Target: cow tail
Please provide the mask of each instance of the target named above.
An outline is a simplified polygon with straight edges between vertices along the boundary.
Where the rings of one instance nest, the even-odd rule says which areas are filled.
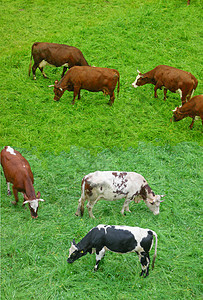
[[[84,213],[84,209],[85,197],[85,178],[82,182],[81,189],[81,202],[80,209],[81,215],[82,217]]]
[[[120,84],[120,76],[118,72],[118,79],[117,92],[117,98],[119,96]]]
[[[153,235],[155,238],[155,250],[152,263],[152,269],[154,269],[154,265],[157,254],[157,248],[158,240],[157,235],[153,230],[152,233],[153,231]]]
[[[33,56],[31,51],[31,56],[30,61],[28,74],[30,77],[31,68],[32,62],[32,58]]]

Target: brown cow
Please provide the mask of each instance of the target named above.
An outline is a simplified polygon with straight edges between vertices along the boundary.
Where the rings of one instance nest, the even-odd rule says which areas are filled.
[[[175,122],[181,120],[186,117],[190,117],[193,119],[192,122],[189,127],[192,129],[195,119],[196,116],[200,116],[202,121],[202,126],[203,124],[203,95],[197,95],[192,98],[186,103],[181,107],[176,107],[176,108],[173,112],[173,118]]]
[[[164,101],[166,98],[167,89],[174,93],[179,91],[181,97],[182,105],[191,98],[193,93],[197,86],[198,82],[196,78],[190,73],[176,68],[164,65],[159,65],[152,70],[146,73],[142,74],[138,70],[138,75],[132,84],[136,89],[138,86],[142,86],[148,83],[155,85],[154,90],[154,97],[157,98],[157,89],[164,87]]]
[[[66,90],[75,92],[74,93],[72,104],[74,104],[76,96],[78,95],[78,99],[80,99],[80,90],[83,89],[93,92],[97,92],[101,91],[105,94],[110,95],[110,99],[109,103],[111,106],[114,102],[115,97],[114,92],[117,83],[118,81],[117,92],[118,95],[119,91],[119,80],[120,76],[118,71],[114,69],[104,68],[85,66],[76,66],[68,70],[64,77],[58,82],[58,80],[55,81],[55,85],[50,85],[49,87],[54,86],[54,90],[55,96],[53,100],[58,101]]]
[[[37,79],[35,73],[38,66],[44,78],[47,78],[46,74],[45,74],[43,69],[46,65],[50,65],[54,66],[59,67],[63,66],[63,71],[61,77],[63,77],[67,69],[72,67],[76,65],[81,66],[88,66],[88,64],[84,57],[82,53],[79,49],[75,47],[62,44],[50,43],[43,43],[37,42],[32,45],[32,47],[31,56],[29,68],[29,77],[31,72],[32,56],[34,60],[34,63],[32,67],[33,79]]]
[[[1,162],[6,180],[8,189],[8,195],[11,195],[10,188],[10,183],[14,184],[12,187],[15,200],[12,204],[16,205],[18,201],[18,192],[23,193],[24,198],[23,207],[27,203],[29,203],[30,213],[31,211],[31,217],[35,219],[39,216],[37,215],[38,205],[38,201],[44,201],[43,199],[39,199],[41,195],[39,191],[35,196],[35,191],[33,186],[34,182],[33,174],[31,170],[30,166],[28,162],[20,153],[9,146],[6,146],[1,152]]]

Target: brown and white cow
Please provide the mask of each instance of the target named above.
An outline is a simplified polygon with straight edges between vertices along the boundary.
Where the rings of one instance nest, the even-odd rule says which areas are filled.
[[[49,87],[54,86],[54,90],[55,96],[53,100],[58,101],[66,90],[74,92],[72,104],[74,104],[76,96],[78,95],[78,99],[80,99],[80,90],[83,89],[93,92],[97,92],[101,91],[105,94],[110,96],[109,104],[112,105],[115,99],[114,90],[118,82],[117,91],[117,96],[119,92],[119,80],[120,76],[118,71],[114,69],[86,66],[75,66],[68,70],[63,78],[58,82],[58,80],[55,81],[55,85],[50,85]]]
[[[40,199],[41,194],[38,192],[36,197],[35,191],[33,186],[34,182],[34,178],[30,166],[28,162],[20,153],[9,146],[6,146],[1,152],[1,162],[6,180],[8,189],[8,195],[11,195],[10,186],[11,182],[13,184],[12,188],[15,199],[12,204],[16,205],[18,201],[18,192],[22,193],[24,197],[23,205],[28,203],[30,208],[31,216],[34,219],[38,217],[37,212],[38,211],[39,201],[45,201],[42,199]]]
[[[142,74],[137,69],[138,75],[135,80],[132,84],[135,89],[139,86],[142,86],[149,83],[155,85],[154,90],[154,97],[157,98],[157,89],[164,87],[164,101],[166,98],[167,89],[174,93],[178,92],[180,94],[182,105],[191,98],[198,84],[198,80],[190,73],[170,66],[164,65],[159,65],[152,70],[146,73]]]
[[[154,215],[159,215],[159,210],[160,202],[164,201],[160,199],[165,195],[156,195],[152,190],[143,176],[137,173],[133,172],[104,171],[97,171],[87,175],[82,179],[81,190],[81,196],[78,202],[78,206],[77,210],[75,214],[78,216],[83,216],[84,210],[84,204],[86,200],[89,201],[87,205],[89,216],[94,218],[92,211],[94,205],[101,199],[112,201],[120,199],[125,198],[125,199],[121,213],[124,214],[124,210],[130,212],[129,207],[130,202],[134,200],[135,203],[139,203],[141,199],[144,201],[148,208],[152,211]]]
[[[72,67],[76,65],[81,66],[88,66],[88,64],[82,53],[79,49],[75,47],[62,44],[52,43],[43,43],[37,42],[32,45],[30,64],[29,67],[29,77],[31,72],[32,56],[34,60],[34,63],[32,67],[33,79],[37,79],[35,73],[38,66],[44,78],[48,78],[44,72],[43,68],[47,65],[51,65],[56,67],[60,67],[63,66],[63,71],[61,77],[63,77],[67,69]]]
[[[192,98],[186,103],[181,107],[176,107],[175,111],[174,109],[173,112],[173,120],[176,121],[174,122],[179,121],[186,117],[190,117],[193,119],[192,122],[189,127],[192,129],[195,119],[196,116],[200,116],[200,117],[202,121],[202,126],[203,124],[203,95],[197,95]]]

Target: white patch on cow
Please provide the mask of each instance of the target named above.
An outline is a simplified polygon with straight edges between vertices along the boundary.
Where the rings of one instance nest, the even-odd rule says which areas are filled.
[[[31,208],[36,212],[38,207],[38,199],[36,200],[31,200],[30,203]]]
[[[179,89],[175,92],[180,94],[180,98],[182,98],[182,91],[183,90]]]
[[[66,63],[61,66],[65,67],[69,67],[68,63]]]
[[[7,146],[6,151],[13,155],[16,155],[15,151],[14,153],[15,150],[9,146]]]
[[[143,77],[139,74],[138,74],[135,80],[132,84],[133,87],[136,88],[139,86],[136,84],[139,79],[139,78]]]
[[[69,249],[69,258],[73,252],[79,249],[72,243],[70,248]]]
[[[50,64],[45,60],[42,60],[39,65],[39,68],[42,68],[46,66],[46,65],[53,66],[55,66]]]

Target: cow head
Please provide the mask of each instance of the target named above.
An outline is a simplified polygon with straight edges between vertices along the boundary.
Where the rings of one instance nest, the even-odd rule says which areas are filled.
[[[180,108],[183,106],[179,106],[181,107],[176,107],[173,111],[173,121],[177,122],[177,121],[181,120],[186,116],[180,112]]]
[[[144,84],[148,83],[148,79],[146,76],[145,78],[143,74],[140,74],[142,73],[138,70],[137,69],[138,74],[135,80],[132,84],[133,87],[136,88],[139,86],[146,85]]]
[[[62,96],[65,91],[65,89],[61,88],[59,84],[59,82],[60,81],[56,80],[54,85],[49,85],[49,87],[54,87],[54,92],[55,94],[54,99],[55,101],[59,101],[59,100]]]
[[[31,217],[35,219],[38,217],[37,213],[39,205],[39,201],[45,201],[42,199],[40,199],[41,193],[40,195],[40,191],[39,193],[38,191],[36,199],[31,199],[33,200],[28,199],[28,198],[24,193],[24,199],[25,199],[23,203],[24,206],[27,202],[29,204],[30,214],[31,212]]]
[[[84,250],[79,250],[79,249],[76,244],[74,238],[73,241],[71,244],[71,246],[69,250],[69,256],[67,260],[68,263],[73,263],[74,261],[87,254],[87,252],[82,251]]]
[[[158,215],[159,213],[159,211],[160,203],[164,201],[164,199],[162,200],[160,199],[166,195],[155,195],[153,200],[152,200],[148,198],[146,199],[147,200],[143,199],[145,203],[150,210],[151,211],[152,211],[154,215]]]

